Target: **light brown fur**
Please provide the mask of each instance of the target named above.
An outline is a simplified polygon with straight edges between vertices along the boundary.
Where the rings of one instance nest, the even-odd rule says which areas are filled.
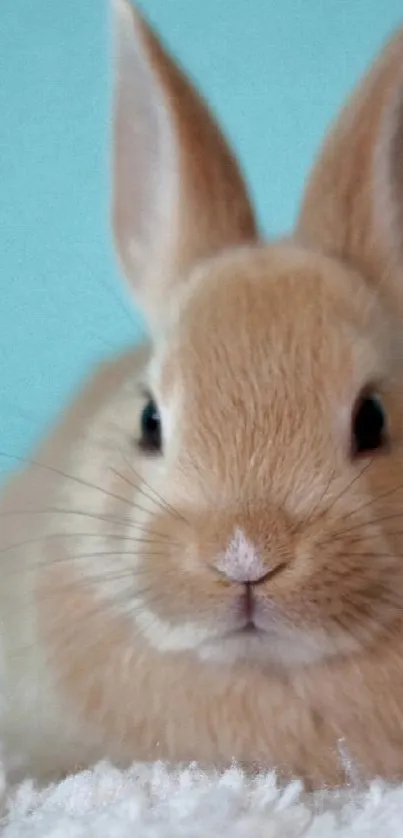
[[[403,777],[403,600],[402,529],[403,474],[400,312],[403,298],[399,230],[403,199],[392,176],[401,164],[403,33],[398,33],[356,94],[325,145],[307,189],[295,234],[288,241],[261,244],[239,171],[210,115],[144,23],[120,0],[116,9],[118,40],[115,137],[114,224],[119,257],[153,328],[153,346],[100,370],[37,456],[41,463],[13,479],[3,499],[4,582],[0,600],[5,630],[3,641],[5,704],[1,732],[10,750],[20,750],[24,765],[43,777],[107,755],[122,765],[137,759],[196,760],[221,766],[235,759],[249,765],[275,765],[287,776],[298,774],[313,786],[346,780],[346,756],[362,779],[378,774],[394,779]],[[233,636],[243,587],[221,572],[220,559],[239,530],[269,573],[253,591],[264,636]],[[387,411],[390,448],[357,462],[351,458],[351,415],[359,392],[370,384],[377,388]],[[165,432],[163,455],[147,459],[135,446],[144,399],[142,385],[150,388],[161,410]],[[153,136],[131,131],[135,114]],[[29,721],[39,712],[37,730]]]

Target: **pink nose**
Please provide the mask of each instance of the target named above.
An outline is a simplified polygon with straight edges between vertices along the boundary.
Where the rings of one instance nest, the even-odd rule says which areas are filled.
[[[219,556],[216,564],[216,568],[231,581],[244,584],[251,583],[256,583],[262,580],[271,573],[271,569],[262,560],[256,548],[248,539],[242,529],[237,529],[235,532],[224,553]]]

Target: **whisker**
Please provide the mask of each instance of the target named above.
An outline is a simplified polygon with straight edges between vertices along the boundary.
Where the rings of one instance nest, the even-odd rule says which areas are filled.
[[[343,538],[347,534],[358,529],[366,527],[375,525],[383,522],[396,519],[403,518],[403,514],[402,512],[396,513],[379,517],[368,521],[358,523],[338,532],[336,536],[332,536],[332,540]]]
[[[38,543],[51,541],[55,539],[76,538],[83,538],[87,537],[92,538],[101,538],[103,539],[134,542],[133,536],[110,533],[107,534],[103,533],[101,537],[99,533],[89,532],[91,533],[70,533],[61,532],[55,533],[43,534],[37,537],[10,544],[0,549],[0,555],[16,549]],[[180,546],[178,542],[171,541],[170,543],[176,546]],[[165,542],[161,542],[161,546],[165,546]]]
[[[153,488],[140,474],[134,467],[127,458],[123,451],[122,453],[124,460],[134,475],[144,483],[148,489],[156,498],[163,507],[181,520],[186,524],[188,523],[185,517]]]
[[[372,459],[368,462],[364,466],[332,501],[329,507],[326,508],[321,515],[317,518],[318,522],[322,517],[327,516],[334,507],[338,501],[342,499],[343,497],[352,487],[363,475],[373,463]]]
[[[130,519],[99,513],[89,512],[72,508],[51,507],[47,507],[43,509],[28,508],[24,510],[8,510],[0,511],[0,518],[4,517],[22,515],[61,514],[74,515],[104,521],[108,523],[116,523],[121,524],[131,529],[135,529],[141,532],[148,532],[150,527],[136,523],[130,523]],[[159,533],[153,531],[154,534],[167,539],[171,538],[167,534]]]
[[[403,483],[401,483],[391,489],[376,496],[371,499],[360,506],[342,516],[340,520],[343,521],[362,510],[387,497],[402,489],[403,489]]]
[[[317,502],[314,506],[307,520],[303,525],[305,527],[309,527],[309,525],[313,523],[315,514],[320,506],[330,487],[332,482],[335,477],[335,470],[334,468],[328,482],[325,487]],[[297,523],[293,529],[292,528],[292,533],[295,534],[302,527],[302,523]]]
[[[124,497],[115,493],[109,491],[104,488],[82,478],[68,474],[57,467],[45,464],[32,459],[26,458],[20,456],[7,454],[6,452],[0,451],[0,457],[10,459],[42,469],[58,475],[66,479],[88,488],[99,491],[108,497],[126,504],[133,509],[141,509],[141,507],[137,506],[131,501]],[[148,512],[150,510],[144,510]]]
[[[90,574],[75,580],[75,584],[81,589],[84,587],[89,587],[101,584],[105,585],[105,591],[109,583],[128,580],[128,590],[130,587],[131,595],[134,599],[141,595],[141,591],[132,585],[135,578],[144,578],[151,574],[149,568],[144,568],[141,572],[134,574],[128,569],[121,569],[111,573],[104,573],[96,575]],[[59,581],[57,585],[52,587],[52,593],[59,592],[69,588],[69,583],[64,583]],[[35,601],[41,600],[42,594],[35,593]],[[113,592],[113,605],[116,605],[115,592]],[[50,596],[49,590],[44,596]],[[158,552],[155,556],[159,556]]]
[[[64,566],[73,567],[77,561],[91,558],[120,557],[129,556],[136,559],[139,558],[146,560],[153,557],[166,557],[166,551],[161,549],[157,552],[147,550],[145,554],[139,555],[132,550],[115,550],[84,552],[49,558],[41,558],[24,568],[24,574],[31,573],[35,574],[39,570],[45,568],[52,569],[56,566]],[[149,568],[131,568],[127,567],[127,572],[132,578],[145,571],[149,572]],[[21,576],[21,569],[17,564],[7,573],[14,573]],[[150,547],[163,546],[160,542],[150,542]],[[109,578],[109,574],[105,571],[107,578]]]
[[[130,482],[128,478],[116,469],[112,467],[109,467],[109,470],[114,474],[121,480],[131,487],[135,492],[143,496],[147,500],[155,504],[161,509],[161,504],[156,501],[150,494],[148,494],[142,486]],[[140,483],[146,483],[143,479],[140,474],[138,475]],[[125,460],[129,466],[128,460],[124,457]],[[123,452],[121,452],[123,457]]]
[[[350,537],[348,541],[348,545],[357,545],[364,544],[369,542],[373,545],[375,538],[384,538],[382,536],[376,536],[376,537],[372,534],[367,534],[365,535],[351,538]],[[330,542],[332,544],[342,539],[342,536],[337,536],[337,535],[318,543],[322,545]],[[395,536],[403,535],[403,532],[397,531],[390,534]],[[343,555],[343,553],[339,551],[338,555]]]
[[[142,495],[148,500],[156,505],[157,501],[146,494],[141,488],[136,486],[132,483],[123,475],[116,469],[110,466],[110,471],[114,474],[121,480],[128,485],[137,493]],[[151,511],[136,502],[136,509],[143,512],[148,513]],[[161,504],[158,504],[159,507],[162,508]]]

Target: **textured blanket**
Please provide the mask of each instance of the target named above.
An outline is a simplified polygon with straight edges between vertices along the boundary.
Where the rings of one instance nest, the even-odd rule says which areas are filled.
[[[97,838],[227,838],[354,838],[359,835],[374,838],[401,838],[403,834],[403,786],[392,788],[379,781],[374,783],[363,793],[348,789],[342,792],[323,792],[314,797],[305,795],[299,782],[292,783],[285,789],[279,790],[274,772],[250,780],[234,767],[223,774],[202,774],[194,767],[170,773],[162,764],[144,765],[136,763],[131,770],[122,772],[101,763],[91,771],[84,772],[41,790],[28,781],[12,791],[3,783],[3,815],[0,832],[2,838],[80,838],[88,835]]]

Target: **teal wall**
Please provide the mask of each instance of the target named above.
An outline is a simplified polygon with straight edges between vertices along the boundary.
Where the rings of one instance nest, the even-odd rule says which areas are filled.
[[[108,127],[110,83],[108,60],[108,7],[104,0],[1,0],[0,15],[0,450],[23,454],[61,406],[93,362],[139,336],[140,321],[134,312],[127,314],[128,301],[118,279],[108,229]],[[270,233],[283,232],[292,224],[306,173],[325,129],[344,98],[386,36],[403,16],[399,0],[280,0],[143,0],[143,9],[207,95],[237,149],[257,205],[261,225]]]

